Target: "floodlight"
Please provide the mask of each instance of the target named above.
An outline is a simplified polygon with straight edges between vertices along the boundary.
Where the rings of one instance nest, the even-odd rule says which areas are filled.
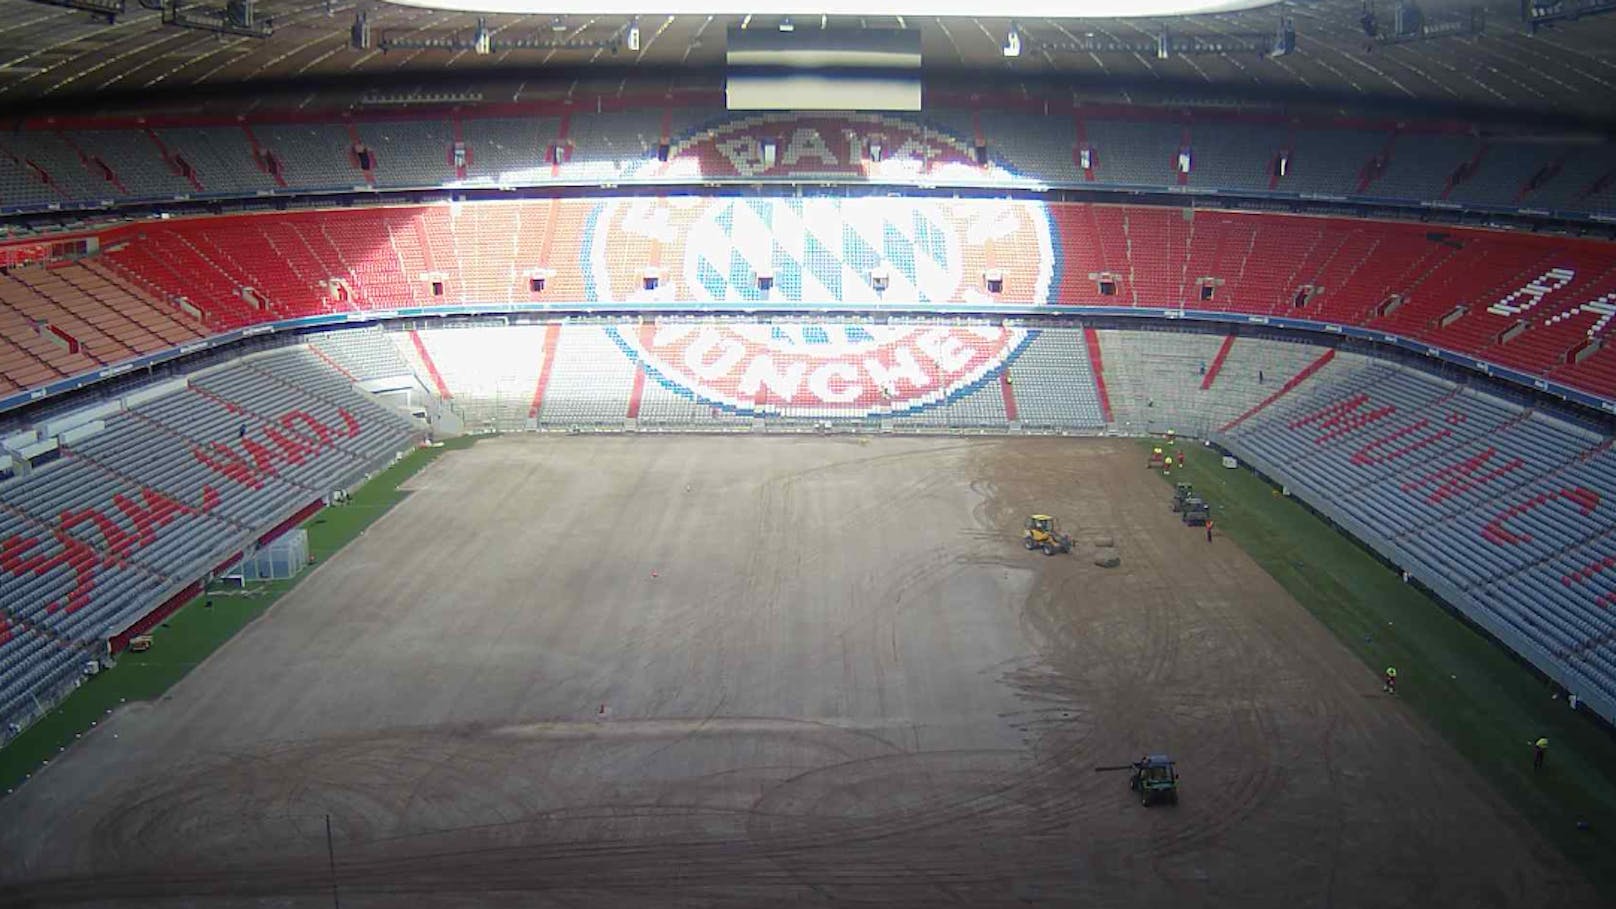
[[[1005,43],[1001,48],[1003,56],[1010,58],[1019,57],[1022,47],[1022,41],[1020,33],[1016,26],[1012,24],[1007,34]]]

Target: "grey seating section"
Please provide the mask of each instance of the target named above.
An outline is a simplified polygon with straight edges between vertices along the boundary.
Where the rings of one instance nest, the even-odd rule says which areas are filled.
[[[262,148],[275,154],[281,160],[283,177],[289,185],[314,189],[344,189],[364,185],[364,175],[350,160],[351,141],[343,128],[330,124],[299,124],[255,127],[255,133]]]
[[[191,377],[190,386],[109,416],[103,430],[66,446],[58,461],[0,485],[0,540],[19,535],[46,541],[44,549],[22,553],[51,557],[64,548],[54,540],[59,527],[82,544],[79,556],[94,564],[88,587],[69,565],[0,576],[0,600],[12,638],[0,646],[0,721],[10,724],[39,710],[34,700],[71,681],[86,660],[99,654],[105,640],[300,508],[377,467],[409,444],[414,432],[409,421],[380,407],[309,351],[296,347],[242,360]],[[302,439],[297,458],[281,458],[249,485],[208,465],[228,463],[230,454],[252,464],[251,441],[273,450],[275,433]],[[162,498],[177,503],[143,539],[131,513],[160,506]],[[305,422],[280,420],[293,411],[306,413],[329,428],[329,442],[320,443]],[[88,514],[92,509],[112,521],[112,534],[93,519],[62,524],[65,516]]]
[[[571,162],[561,169],[561,177],[570,180],[599,178],[610,179],[642,162],[653,158],[660,138],[660,118],[640,112],[608,112],[573,118],[569,139],[575,144]]]
[[[1591,213],[1600,213],[1616,211],[1610,199],[1591,198],[1585,194],[1598,180],[1616,168],[1616,144],[1578,146],[1565,155],[1560,173],[1526,199],[1526,203],[1532,207],[1587,211]]]
[[[789,404],[771,400],[759,411],[738,388],[739,371],[715,378],[707,390],[641,365],[620,339],[640,330],[635,321],[585,321],[561,323],[536,418],[529,416],[545,357],[542,326],[479,326],[419,330],[417,334],[449,392],[452,407],[471,430],[621,428],[627,424],[635,384],[641,387],[636,425],[647,429],[672,428],[708,430],[764,425],[790,429],[829,423],[915,430],[1007,430],[1012,423],[1001,383],[1002,365],[955,383],[929,364],[919,364],[929,378],[917,388],[930,394],[902,405],[850,411],[798,398]],[[1105,428],[1096,382],[1080,328],[1027,328],[1025,341],[1010,356],[1009,367],[1020,426],[1034,431],[1093,431]],[[396,332],[386,338],[426,388],[432,387],[428,368],[406,332]]]
[[[461,134],[470,155],[466,175],[460,179],[450,162],[454,131],[451,115],[418,119],[361,118],[352,127],[376,154],[375,183],[384,188],[646,181],[661,173],[654,155],[666,117],[670,141],[700,140],[737,119],[719,107],[681,106],[664,110],[581,111],[570,116],[568,161],[557,168],[545,157],[560,135],[561,118],[460,115]],[[58,132],[47,129],[11,130],[0,139],[0,205],[22,208],[196,194],[189,179],[172,172],[146,130],[132,127]],[[1268,192],[1274,152],[1292,147],[1291,171],[1271,188],[1277,192],[1344,196],[1356,194],[1362,168],[1392,137],[1383,131],[1205,120],[1188,124],[1194,165],[1185,183],[1193,189]],[[249,195],[269,191],[333,191],[365,185],[365,176],[349,159],[350,131],[339,123],[252,123],[259,145],[282,160],[284,187],[256,164],[241,124],[152,128],[163,145],[189,162],[205,195]],[[1489,142],[1476,174],[1449,195],[1450,202],[1509,207],[1527,178],[1546,162],[1564,160],[1564,172],[1521,203],[1530,207],[1601,214],[1616,212],[1616,185],[1590,195],[1587,190],[1612,168],[1611,145],[1559,139],[1535,142],[1504,139]],[[975,113],[992,161],[1018,179],[1065,185],[1085,182],[1074,161],[1077,127],[1069,115],[987,109]],[[1097,185],[1172,187],[1177,183],[1174,156],[1186,133],[1182,122],[1084,118],[1085,140],[1098,154],[1094,175]],[[1473,158],[1481,140],[1469,135],[1406,132],[1393,143],[1387,171],[1363,190],[1365,195],[1409,201],[1435,201],[1458,165]],[[947,107],[928,111],[913,122],[966,143],[974,141],[972,111]],[[947,179],[966,186],[991,177],[973,169],[954,169]],[[122,191],[80,157],[102,158],[116,172]],[[51,175],[55,188],[38,181],[23,162],[33,160]]]
[[[36,163],[42,167],[65,199],[81,202],[97,202],[118,197],[118,189],[97,173],[91,173],[73,149],[56,134],[39,131],[27,131],[27,133],[12,133],[5,137],[5,146],[21,159]]]
[[[898,427],[918,430],[969,429],[1003,429],[1008,423],[1008,416],[996,372],[972,388],[965,389],[948,401],[923,409],[911,414],[894,417],[893,424]]]
[[[462,125],[462,140],[466,143],[471,160],[468,166],[467,183],[479,185],[494,185],[503,181],[512,184],[538,182],[549,179],[550,166],[544,159],[546,152],[557,140],[559,124],[557,119],[532,117],[528,118],[491,118],[465,120]]]
[[[1616,496],[1616,459],[1611,439],[1536,409],[1404,367],[1381,363],[1314,395],[1283,401],[1227,434],[1222,442],[1347,527],[1610,719],[1616,710],[1615,618],[1609,608],[1616,578],[1600,565],[1611,554],[1616,529],[1604,508],[1589,506]]]
[[[48,634],[20,631],[0,646],[0,720],[11,726],[37,710],[37,699],[50,697],[52,692],[75,679],[89,654]]]
[[[1554,159],[1553,147],[1540,143],[1505,142],[1490,143],[1479,165],[1469,179],[1452,188],[1448,199],[1453,202],[1502,206],[1515,204],[1516,198],[1535,174]],[[1536,203],[1529,194],[1520,204],[1530,207]]]
[[[1385,147],[1388,136],[1382,133],[1352,132],[1337,130],[1297,130],[1294,135],[1291,173],[1286,180],[1290,191],[1334,195],[1356,194],[1360,175],[1365,164]]]
[[[1074,162],[1077,133],[1071,117],[1040,117],[984,111],[980,116],[980,123],[991,159],[1020,177],[1049,182],[1072,183],[1083,179]],[[964,138],[971,139],[968,132]]]
[[[90,202],[117,198],[117,189],[98,174],[93,174],[68,144],[56,134],[42,131],[28,131],[9,134],[6,141],[14,153],[44,168],[60,191],[69,199]]]
[[[451,159],[453,138],[449,124],[441,121],[400,121],[360,124],[358,134],[376,156],[374,171],[377,185],[385,187],[430,187],[442,185],[456,178]]]
[[[581,426],[621,426],[626,418],[636,365],[622,351],[602,325],[586,324],[567,325],[561,332],[538,419],[539,425],[554,427]]]
[[[1366,194],[1379,197],[1396,198],[1436,199],[1440,197],[1456,167],[1474,158],[1479,146],[1475,138],[1466,136],[1413,134],[1400,136],[1396,142],[1384,173],[1367,188]]]
[[[1088,144],[1096,153],[1095,179],[1099,183],[1160,186],[1174,183],[1174,160],[1182,139],[1183,130],[1178,124],[1101,120],[1085,120],[1085,133]]]
[[[990,114],[982,113],[977,118],[991,163],[1017,177],[1027,176],[1026,158],[1039,159],[1049,156],[1051,149],[1037,150],[1039,146],[1059,142],[1062,131],[1062,122],[1053,118],[1019,119],[1025,128],[1025,136],[995,135],[993,127],[1001,125],[993,122]],[[939,109],[923,113],[917,125],[923,129],[935,131],[973,151],[966,152],[974,163],[974,144],[977,137],[970,112],[956,109]],[[960,168],[951,168],[949,179],[964,184],[997,181],[1003,176],[972,167]],[[1038,137],[1037,130],[1047,130],[1051,135]],[[1064,125],[1068,133],[1072,130],[1069,119]]]
[[[1192,169],[1187,182],[1190,187],[1213,189],[1236,189],[1248,191],[1268,191],[1270,182],[1270,170],[1277,154],[1287,144],[1287,130],[1277,126],[1230,124],[1197,128],[1192,131]],[[1288,177],[1275,181],[1274,191],[1286,191],[1291,188]]]
[[[111,167],[130,196],[164,198],[194,193],[195,189],[185,178],[173,172],[150,137],[140,130],[123,129],[74,132],[75,140],[86,153],[98,156]]]
[[[1098,334],[1115,428],[1124,434],[1156,434],[1170,431],[1203,439],[1265,400],[1325,353],[1325,348],[1309,344],[1270,339],[1236,338],[1209,388],[1202,389],[1205,372],[1213,367],[1224,335],[1140,330],[1099,330]],[[1340,354],[1309,383],[1313,385],[1340,382],[1360,365],[1359,357]]]
[[[642,428],[706,428],[732,431],[749,424],[752,420],[710,402],[702,401],[686,388],[649,376],[645,382],[637,424]]]
[[[30,205],[45,206],[58,198],[53,190],[39,179],[20,156],[15,160],[6,153],[8,146],[4,139],[0,139],[0,205],[15,206]]]
[[[1038,328],[1009,367],[1020,425],[1031,429],[1096,430],[1104,428],[1105,422],[1099,403],[1098,390],[1082,330],[1077,328]]]
[[[252,157],[252,147],[241,129],[210,127],[160,128],[157,133],[171,152],[181,155],[191,165],[205,193],[236,192],[255,192],[275,189],[278,185],[272,176],[257,166]]]
[[[697,134],[701,130],[717,123],[727,122],[728,112],[707,108],[675,107],[668,112],[668,125],[670,142],[678,142]]]
[[[1222,340],[1219,336],[1159,332],[1098,330],[1106,383],[1116,429],[1126,434],[1147,434],[1171,431],[1204,438],[1215,421],[1201,412],[1200,365],[1212,363]]]
[[[309,339],[311,347],[316,348],[342,367],[355,379],[360,381],[412,375],[413,369],[400,355],[396,347],[380,327],[368,326],[360,328],[326,332],[315,335]]]
[[[545,356],[544,343],[545,329],[541,326],[470,326],[424,329],[416,333],[452,396],[451,405],[469,431],[519,431],[530,428],[528,416]],[[423,389],[434,387],[430,369],[422,362],[408,333],[397,333],[392,338],[394,349],[411,367]],[[621,425],[623,412],[617,413],[614,423]],[[565,337],[558,350],[567,349]]]

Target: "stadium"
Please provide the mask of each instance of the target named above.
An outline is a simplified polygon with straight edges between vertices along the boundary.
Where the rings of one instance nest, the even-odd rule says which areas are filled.
[[[1177,0],[941,6],[530,3],[526,0],[0,0],[0,685],[0,905],[185,906],[1605,906],[1616,891],[1616,262],[1616,4],[1602,0]]]

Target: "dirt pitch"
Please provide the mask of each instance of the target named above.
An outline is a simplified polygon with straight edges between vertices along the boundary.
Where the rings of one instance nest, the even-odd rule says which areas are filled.
[[[412,482],[417,492],[160,700],[120,712],[0,806],[0,905],[331,906],[325,820],[330,814],[342,907],[782,905],[867,901],[891,905],[1078,903],[1087,906],[1575,906],[1595,903],[1584,882],[1320,625],[1231,543],[1179,526],[1133,444],[1089,439],[499,438],[441,459]],[[1155,749],[1173,753],[1185,778],[1179,806],[1141,808],[1120,773],[1093,772]],[[1050,557],[1020,547],[1019,524],[1031,510],[1060,515],[1079,541],[1074,555]],[[1094,565],[1098,538],[1112,538],[1121,567]]]

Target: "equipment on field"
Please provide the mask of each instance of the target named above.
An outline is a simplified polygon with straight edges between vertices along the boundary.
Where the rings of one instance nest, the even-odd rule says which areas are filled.
[[[1175,484],[1172,506],[1172,512],[1181,512],[1185,501],[1194,495],[1192,484],[1185,482],[1179,482]]]
[[[1174,761],[1164,753],[1151,753],[1130,764],[1094,767],[1096,772],[1131,770],[1130,789],[1139,793],[1142,805],[1146,807],[1161,801],[1171,804],[1177,804],[1178,777]]]
[[[1061,531],[1057,520],[1049,515],[1036,514],[1028,517],[1024,537],[1024,547],[1029,550],[1042,549],[1046,555],[1071,552],[1072,538]]]
[[[1210,505],[1198,496],[1191,495],[1185,499],[1179,511],[1184,524],[1190,526],[1204,526],[1210,518]]]

